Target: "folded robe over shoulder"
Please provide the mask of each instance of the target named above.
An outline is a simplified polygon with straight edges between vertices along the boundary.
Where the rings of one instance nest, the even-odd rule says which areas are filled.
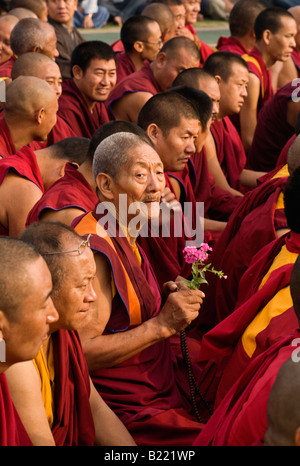
[[[190,445],[193,440],[202,427],[187,411],[188,401],[181,393],[175,373],[176,367],[176,359],[171,349],[170,340],[161,340],[121,363],[109,368],[103,368],[91,373],[92,379],[99,393],[127,427],[139,445]],[[110,263],[115,291],[112,302],[111,316],[107,324],[104,334],[126,331],[156,316],[160,311],[161,302],[159,289],[151,267],[143,251],[139,248],[142,260],[140,264],[128,241],[110,215],[100,215],[96,213],[101,206],[95,210],[76,219],[72,225],[80,236],[92,233],[90,240],[91,248],[97,253],[103,254]],[[105,223],[108,230],[103,229]]]
[[[238,55],[242,56],[249,53],[249,50],[237,39],[231,36],[227,37],[221,36],[218,40],[216,47],[219,51],[227,51],[238,54]]]
[[[5,373],[1,373],[0,376],[0,446],[32,446],[32,443],[27,433],[13,404],[10,394],[6,378]]]
[[[50,186],[40,199],[31,210],[28,215],[26,225],[39,221],[43,212],[49,209],[57,211],[67,208],[78,208],[85,212],[92,210],[99,201],[97,196],[87,181],[76,168],[69,164],[65,168],[65,175]]]
[[[63,91],[59,99],[59,106],[58,115],[63,118],[75,133],[77,137],[82,137],[91,138],[96,130],[105,123],[109,121],[109,119],[104,102],[97,102],[94,107],[92,114],[87,104],[78,88],[72,79],[67,79],[63,81],[62,87]]]
[[[129,55],[124,51],[125,52],[119,52],[116,54],[117,66],[117,83],[118,83],[126,77],[137,71],[134,64],[131,59]]]
[[[0,156],[2,157],[6,157],[8,156],[16,153],[16,150],[12,135],[4,119],[2,114],[0,117]]]

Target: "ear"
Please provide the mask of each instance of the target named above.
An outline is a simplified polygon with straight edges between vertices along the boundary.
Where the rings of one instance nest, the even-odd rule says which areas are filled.
[[[139,41],[135,41],[133,45],[133,48],[136,52],[141,53],[142,53],[144,49],[144,45],[143,42]]]
[[[296,446],[300,446],[300,427],[297,427],[296,432],[295,430],[294,441],[294,445]]]
[[[165,52],[161,52],[160,50],[157,55],[155,60],[157,68],[162,69],[165,64],[167,60],[167,57]]]
[[[214,76],[218,84],[220,84],[220,83],[222,79],[220,75],[216,75]]]
[[[45,110],[43,106],[41,109],[40,107],[40,109],[36,111],[35,115],[35,119],[38,125],[41,125],[43,121],[45,114]]]
[[[72,68],[72,72],[75,79],[80,80],[82,78],[83,74],[82,70],[78,65],[74,65]]]
[[[270,43],[271,38],[272,34],[272,32],[268,29],[267,29],[263,32],[262,37],[262,38],[266,45],[269,45]]]
[[[103,173],[99,173],[96,178],[96,183],[101,196],[105,198],[105,200],[114,200],[113,183],[114,183],[111,177],[107,174]]]
[[[150,138],[154,145],[157,141],[159,135],[161,131],[158,126],[154,123],[152,123],[147,127],[146,132],[147,134]]]
[[[4,339],[3,330],[1,330],[5,327],[7,319],[6,318],[5,314],[0,309],[0,341]]]

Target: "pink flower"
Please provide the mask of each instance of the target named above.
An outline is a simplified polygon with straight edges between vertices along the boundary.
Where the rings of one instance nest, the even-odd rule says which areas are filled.
[[[210,251],[212,251],[212,248],[206,243],[202,243],[200,247],[201,250],[205,252]]]

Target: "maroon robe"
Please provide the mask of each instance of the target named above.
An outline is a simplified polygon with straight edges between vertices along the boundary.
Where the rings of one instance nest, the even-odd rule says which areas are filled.
[[[14,64],[16,60],[17,59],[15,55],[11,55],[13,56],[8,60],[0,64],[0,77],[9,78],[11,78],[11,71]]]
[[[291,56],[292,59],[296,68],[298,73],[298,77],[300,77],[300,51],[295,48],[294,48],[292,53]]]
[[[152,71],[150,67],[150,63],[147,61],[145,61],[143,67],[139,70],[133,73],[127,77],[117,84],[110,94],[107,103],[109,113],[114,119],[113,112],[111,106],[113,102],[121,98],[125,94],[131,92],[147,92],[154,95],[161,91],[155,79]]]
[[[284,212],[280,209],[275,209],[279,194],[284,191],[287,180],[286,176],[269,180],[255,188],[244,196],[232,214],[222,235],[210,256],[210,261],[216,270],[222,270],[228,276],[227,280],[220,280],[217,276],[212,276],[210,286],[205,290],[206,296],[201,309],[201,316],[197,318],[199,335],[200,336],[232,313],[236,305],[237,293],[240,279],[248,267],[254,255],[265,246],[277,238],[276,230],[287,227]]]
[[[2,184],[8,172],[12,172],[18,174],[18,176],[22,177],[35,184],[41,191],[41,196],[44,191],[44,187],[39,167],[37,163],[36,157],[33,151],[30,147],[25,146],[16,153],[16,154],[0,159],[0,185]],[[6,236],[8,235],[8,231],[4,226],[0,224],[0,233]]]
[[[201,433],[193,444],[195,446],[251,446],[263,443],[265,434],[267,427],[267,405],[270,391],[274,383],[280,368],[288,358],[290,358],[295,348],[292,344],[293,340],[299,339],[300,335],[299,331],[296,326],[295,329],[251,361],[249,365],[244,372],[231,388],[206,425]]]
[[[215,398],[215,408],[221,401],[227,392],[253,359],[264,351],[271,345],[293,331],[297,324],[297,320],[293,308],[280,302],[277,315],[271,315],[264,328],[252,331],[252,339],[255,338],[255,343],[251,349],[251,355],[247,350],[241,337],[256,316],[270,301],[277,293],[289,286],[291,273],[296,259],[300,251],[300,234],[291,233],[274,241],[261,250],[254,258],[249,268],[241,280],[240,299],[234,312],[203,336],[199,358],[204,368],[200,385],[209,400]],[[263,287],[259,287],[273,262],[285,245],[288,251],[295,254],[290,263],[283,264],[272,270]]]
[[[106,108],[103,102],[97,102],[94,107],[93,113],[91,113],[81,93],[72,79],[67,79],[63,81],[62,87],[63,91],[59,99],[59,106],[58,115],[63,118],[75,133],[77,137],[81,137],[91,138],[96,130],[105,123],[109,121],[109,118],[107,114]]]
[[[118,84],[121,80],[135,72],[136,70],[135,66],[127,52],[123,51],[125,52],[120,52],[116,54],[117,68],[117,82]]]
[[[39,221],[42,213],[47,210],[53,210],[57,211],[67,208],[78,208],[85,212],[92,210],[99,201],[96,194],[83,176],[78,172],[76,168],[68,164],[65,170],[65,175],[50,186],[28,214],[26,225]]]
[[[277,170],[287,163],[287,158],[289,149],[292,144],[296,138],[297,136],[295,133],[287,142],[283,148],[279,156],[276,165]]]
[[[218,159],[222,170],[229,184],[232,188],[241,191],[245,190],[240,183],[240,175],[246,164],[246,155],[239,135],[229,117],[225,117],[221,120],[215,120],[211,126],[211,131],[215,142]]]
[[[16,153],[16,150],[14,142],[10,131],[3,117],[3,112],[0,117],[0,156],[5,157]]]
[[[124,46],[121,40],[122,39],[117,39],[116,41],[111,44],[112,49],[116,52],[123,52],[124,50]]]
[[[211,54],[215,52],[215,50],[207,44],[202,41],[198,38],[197,32],[191,24],[189,24],[185,26],[193,35],[195,39],[195,43],[198,45],[200,52],[200,67],[202,67],[206,60]]]
[[[1,373],[0,376],[0,446],[32,446],[32,442],[27,434],[14,405],[11,398],[8,385],[6,378],[5,373]]]
[[[289,83],[281,88],[266,105],[264,105],[259,114],[256,128],[253,139],[252,145],[247,155],[247,168],[258,171],[269,171],[275,168],[280,153],[287,141],[292,137],[295,132],[295,128],[290,125],[287,120],[287,107],[289,102],[292,98],[292,93],[296,87]]]
[[[53,343],[55,375],[55,414],[52,429],[52,433],[57,446],[93,446],[95,441],[95,434],[94,423],[89,400],[90,394],[90,381],[88,369],[77,332],[62,330],[58,330],[51,335],[51,339]]]
[[[203,424],[196,422],[192,415],[188,414],[188,403],[181,391],[182,387],[180,378],[176,378],[175,371],[177,365],[175,355],[172,351],[169,338],[154,344],[123,362],[112,367],[96,370],[91,373],[92,379],[97,390],[126,426],[138,445],[190,445],[194,438],[201,430]],[[94,211],[84,215],[75,220],[72,225],[80,235],[92,234],[90,240],[91,248],[97,253],[103,254],[109,260],[112,270],[116,293],[112,301],[112,311],[104,333],[106,334],[124,331],[142,323],[147,320],[156,316],[160,310],[161,302],[159,288],[152,269],[145,255],[141,249],[142,264],[140,265],[126,238],[119,234],[119,229],[117,223],[115,232],[106,237],[98,236],[98,225],[101,215],[96,214],[98,206]],[[111,221],[108,226],[112,225],[113,220],[110,216]],[[180,373],[182,379],[184,374]]]
[[[227,37],[221,36],[218,40],[216,47],[219,51],[228,51],[239,55],[242,56],[249,53],[249,51],[238,39],[231,36]]]

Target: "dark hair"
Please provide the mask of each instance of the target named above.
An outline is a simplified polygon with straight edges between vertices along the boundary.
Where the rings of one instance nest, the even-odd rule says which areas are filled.
[[[126,133],[130,133],[138,135],[142,139],[151,146],[153,147],[153,143],[144,130],[136,124],[132,122],[119,120],[114,120],[106,123],[96,130],[91,139],[87,154],[87,158],[92,162],[94,155],[95,151],[99,144],[110,135],[121,132]]]
[[[111,46],[104,42],[100,41],[87,41],[78,45],[73,51],[71,57],[71,73],[73,77],[72,69],[75,65],[79,66],[84,74],[93,59],[98,59],[107,61],[112,59],[116,61],[116,57],[114,52]]]
[[[300,167],[297,167],[290,176],[287,182],[284,193],[284,199],[285,213],[288,227],[295,233],[300,233],[300,218],[298,214],[300,202]]]
[[[151,0],[150,3],[160,3],[164,4],[168,6],[178,6],[183,5],[183,4],[182,0]]]
[[[230,13],[229,18],[229,26],[231,35],[237,37],[242,37],[254,28],[255,21],[259,13],[267,7],[258,1],[254,0],[240,0],[235,3]]]
[[[209,71],[205,70],[202,68],[196,67],[198,68],[188,68],[179,73],[172,83],[172,87],[180,86],[184,86],[195,87],[195,83],[197,88],[197,83],[198,79],[202,77],[215,79],[214,75],[212,75]]]
[[[151,123],[155,123],[162,131],[166,137],[171,129],[180,125],[182,118],[193,119],[199,119],[197,110],[189,100],[177,93],[167,91],[167,92],[156,94],[149,99],[142,108],[138,117],[138,125],[146,131],[148,127]]]
[[[270,7],[263,10],[257,17],[254,26],[254,30],[256,37],[257,41],[261,40],[264,31],[268,29],[274,34],[278,32],[278,31],[282,26],[282,17],[286,17],[294,19],[291,13],[284,9],[279,7]]]
[[[46,148],[51,150],[51,157],[55,159],[67,160],[71,163],[76,163],[80,165],[86,160],[87,154],[88,149],[90,144],[90,139],[83,137],[69,137],[61,140]]]
[[[139,15],[135,15],[127,19],[124,23],[121,28],[120,34],[120,38],[124,46],[125,51],[130,52],[133,48],[134,43],[137,41],[146,41],[149,37],[149,24],[157,22],[155,20],[146,16]]]
[[[212,54],[208,57],[202,68],[210,73],[214,76],[219,75],[225,83],[226,83],[232,74],[232,68],[234,64],[238,64],[242,66],[248,70],[248,66],[245,60],[240,56],[234,53],[226,51],[220,51]]]
[[[164,44],[161,49],[159,53],[163,53],[164,51],[168,57],[172,57],[172,55],[178,54],[178,49],[182,48],[186,49],[194,58],[199,60],[200,62],[200,51],[198,47],[193,40],[183,36],[178,36],[170,39],[166,42]]]
[[[201,129],[203,133],[207,128],[208,122],[211,117],[213,104],[211,98],[203,91],[191,87],[185,86],[179,86],[171,89],[167,92],[175,92],[181,95],[191,102],[196,109],[198,113],[199,120],[201,124]]]

